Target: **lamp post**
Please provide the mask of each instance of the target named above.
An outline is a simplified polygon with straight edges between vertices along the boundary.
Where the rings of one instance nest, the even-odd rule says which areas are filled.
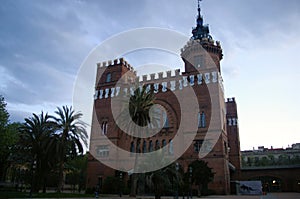
[[[122,179],[123,175],[121,171],[119,175],[120,179],[120,189],[119,196],[122,197]]]
[[[175,166],[176,170],[176,199],[178,199],[178,173],[179,167],[179,163],[177,162]]]
[[[192,199],[192,168],[190,165],[189,170],[189,175],[190,173],[189,177],[190,189],[190,198]]]

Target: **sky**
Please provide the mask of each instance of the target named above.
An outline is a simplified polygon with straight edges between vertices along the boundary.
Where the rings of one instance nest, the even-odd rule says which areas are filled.
[[[94,48],[115,35],[132,29],[148,27],[165,28],[181,33],[187,37],[191,37],[191,30],[195,25],[197,10],[197,0],[191,0],[96,0],[87,1],[81,0],[45,1],[1,0],[0,8],[0,93],[6,100],[11,122],[22,121],[33,113],[39,113],[43,110],[52,114],[57,106],[72,105],[74,86],[81,66],[85,59]],[[297,83],[300,78],[300,64],[299,60],[300,38],[300,0],[253,0],[249,1],[231,0],[222,1],[218,0],[203,0],[201,4],[201,13],[204,18],[204,22],[209,24],[211,34],[215,40],[220,40],[224,55],[221,66],[225,89],[225,97],[235,97],[238,109],[241,149],[245,150],[260,146],[271,147],[287,147],[292,144],[300,142],[300,108],[299,104],[300,94]],[[182,62],[177,60],[172,61],[172,56],[156,51],[145,50],[128,53],[125,57],[134,66],[142,65],[151,62],[159,63],[175,69],[182,68]]]

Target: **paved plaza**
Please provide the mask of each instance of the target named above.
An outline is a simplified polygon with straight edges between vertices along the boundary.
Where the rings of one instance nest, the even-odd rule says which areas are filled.
[[[245,195],[224,195],[210,196],[202,197],[199,199],[300,199],[300,193],[269,193],[266,195],[257,196]],[[100,196],[99,199],[133,199],[133,197],[123,196],[122,198],[115,196]],[[149,196],[138,196],[135,198],[140,199],[154,199],[154,195],[153,197]],[[162,197],[162,199],[174,199],[174,197]],[[197,199],[199,197],[193,197],[193,199]],[[179,199],[182,199],[182,197],[179,197]],[[78,198],[72,198],[75,199],[80,199]],[[187,197],[184,198],[187,199]],[[93,198],[88,198],[91,199]]]
[[[300,199],[300,193],[269,193],[266,195],[258,195],[260,196],[254,195],[221,195],[211,196],[201,197],[201,199]],[[136,198],[145,199],[152,199],[155,197],[138,197]],[[175,199],[172,197],[162,197],[162,199]],[[128,199],[130,197],[124,197],[124,198]],[[182,199],[182,197],[179,197],[179,199]],[[198,197],[192,197],[195,199]],[[187,199],[186,196],[185,199]]]

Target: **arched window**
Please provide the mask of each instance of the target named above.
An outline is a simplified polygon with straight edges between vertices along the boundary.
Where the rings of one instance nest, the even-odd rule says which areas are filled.
[[[198,128],[205,128],[206,126],[206,117],[204,111],[203,111],[200,113],[199,111],[198,116]]]
[[[134,143],[132,140],[130,148],[130,152],[133,153],[135,152],[135,148]]]
[[[201,116],[201,127],[204,128],[206,127],[206,117],[204,111],[202,111]]]
[[[166,145],[166,140],[164,138],[162,141],[162,147],[165,147]]]
[[[163,116],[164,128],[169,128],[169,121],[167,115],[167,114],[163,109],[162,112]]]
[[[162,141],[162,146],[160,147],[162,147],[164,152],[167,150],[164,148],[166,145],[166,140],[164,138]]]
[[[106,135],[107,134],[108,122],[107,121],[103,121],[101,125],[101,127],[102,135]]]
[[[111,82],[111,73],[107,73],[106,78],[106,82]]]
[[[203,140],[196,140],[194,143],[194,152],[199,152],[203,143]]]
[[[140,141],[137,141],[136,148],[136,153],[140,153],[141,152],[140,145]]]
[[[169,154],[172,155],[173,155],[173,140],[170,139],[169,142]]]
[[[148,151],[151,152],[153,151],[153,143],[151,139],[149,142],[149,147]]]
[[[158,139],[157,141],[156,139],[155,145],[155,149],[158,150],[160,148],[159,143]]]
[[[201,128],[201,114],[202,113],[198,112],[198,128]]]
[[[146,141],[144,139],[143,144],[142,152],[145,153],[147,152],[147,147],[146,149],[147,145],[146,147]]]

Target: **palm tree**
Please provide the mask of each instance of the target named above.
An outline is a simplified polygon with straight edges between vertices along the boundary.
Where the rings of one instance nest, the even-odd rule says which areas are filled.
[[[211,170],[213,169],[208,166],[208,163],[202,160],[195,160],[188,166],[192,168],[192,183],[195,183],[198,187],[198,197],[200,197],[202,192],[203,188],[207,188],[208,183],[212,181],[215,173]],[[189,171],[188,171],[186,175],[189,175]]]
[[[53,131],[53,123],[50,119],[51,117],[46,112],[46,115],[42,111],[40,115],[33,114],[33,117],[25,118],[25,122],[21,126],[19,129],[20,131],[20,144],[23,151],[25,155],[29,153],[28,159],[29,163],[30,161],[32,174],[34,174],[32,179],[34,179],[31,184],[32,184],[31,191],[38,191],[40,187],[41,180],[45,177],[49,168],[48,165],[49,158],[48,153],[49,153],[48,148],[49,140]]]
[[[65,164],[68,158],[76,157],[78,153],[83,153],[83,147],[82,142],[87,147],[87,140],[88,136],[85,128],[86,124],[80,120],[82,114],[78,112],[76,114],[72,107],[63,106],[62,109],[58,107],[55,113],[58,117],[51,117],[55,120],[56,124],[55,143],[56,141],[56,153],[58,154],[58,158],[59,164],[58,163],[59,171],[58,192],[61,192],[62,190],[64,179],[63,173]]]
[[[155,97],[154,93],[151,91],[147,91],[146,87],[145,86],[141,87],[136,86],[136,88],[134,92],[130,97],[128,106],[125,106],[119,117],[117,119],[119,124],[126,126],[127,130],[128,131],[135,132],[136,130],[136,126],[144,127],[149,125],[151,122],[155,124],[156,120],[155,115],[150,116],[150,110],[153,105],[154,105]],[[130,196],[136,196],[137,178],[137,174],[133,173],[132,176]],[[135,162],[134,169],[136,169],[138,164],[138,153],[136,152]],[[141,142],[141,140],[140,136],[137,136],[136,143],[137,144]],[[147,133],[148,132],[144,132],[138,131],[139,134],[143,133]],[[129,117],[132,119],[128,124],[128,120]],[[129,111],[129,115],[128,114],[128,109]]]
[[[167,166],[158,170],[146,173],[147,181],[146,179],[146,184],[154,191],[155,195],[155,199],[160,199],[162,194],[165,192],[169,193],[176,190],[176,191],[178,195],[178,188],[182,185],[183,181],[182,176],[183,170],[181,166],[177,163],[174,163]],[[165,162],[165,166],[168,161],[166,157],[164,155],[161,151],[157,153],[152,155],[147,159],[143,162],[144,166],[148,168],[150,167],[154,167],[157,161],[161,162]]]

